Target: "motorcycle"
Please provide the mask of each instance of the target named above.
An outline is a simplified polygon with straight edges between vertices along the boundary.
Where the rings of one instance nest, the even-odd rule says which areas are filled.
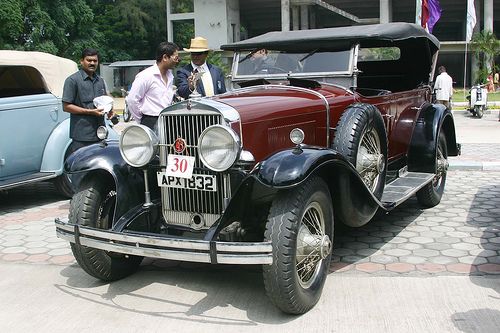
[[[126,100],[125,98],[125,103],[123,113],[123,118],[124,122],[128,122],[131,120],[132,116],[130,111],[128,107],[128,105]],[[123,96],[125,97],[128,95],[128,91],[122,88],[121,91]]]
[[[472,115],[477,117],[482,118],[487,107],[487,90],[486,88],[487,84],[478,84],[471,87],[469,94],[466,98],[469,102],[468,110]]]

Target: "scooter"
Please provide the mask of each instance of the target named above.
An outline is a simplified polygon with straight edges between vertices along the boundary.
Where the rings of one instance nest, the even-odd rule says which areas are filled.
[[[125,98],[125,103],[123,113],[123,118],[124,122],[127,122],[131,120],[132,116],[130,111],[128,107],[128,105],[126,100]],[[124,90],[126,89],[121,88],[122,95],[125,97],[128,95],[128,91]]]
[[[487,107],[487,89],[485,88],[488,84],[478,84],[471,87],[469,94],[466,98],[467,98],[469,102],[469,106],[468,110],[472,115],[477,117],[482,118]]]

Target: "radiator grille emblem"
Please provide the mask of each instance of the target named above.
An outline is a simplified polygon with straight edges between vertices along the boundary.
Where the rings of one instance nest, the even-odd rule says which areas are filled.
[[[185,150],[187,145],[185,140],[181,138],[177,138],[175,141],[173,146],[176,153],[181,153]]]

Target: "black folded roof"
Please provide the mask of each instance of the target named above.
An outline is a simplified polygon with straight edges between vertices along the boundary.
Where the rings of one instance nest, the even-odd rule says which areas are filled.
[[[271,50],[290,51],[325,50],[349,49],[352,44],[359,42],[366,47],[387,46],[397,44],[399,42],[412,41],[417,42],[429,47],[433,55],[439,48],[439,42],[437,38],[415,24],[401,22],[393,23],[351,26],[332,28],[288,31],[282,31],[270,32],[262,35],[238,42],[230,44],[222,45],[220,49],[233,51],[244,50],[250,50],[258,48],[266,48]]]

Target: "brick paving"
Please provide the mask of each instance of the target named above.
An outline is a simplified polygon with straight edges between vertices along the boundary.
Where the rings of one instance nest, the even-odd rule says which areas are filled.
[[[422,209],[414,197],[389,214],[379,216],[360,229],[337,225],[331,269],[334,274],[351,274],[391,276],[480,275],[500,275],[500,172],[449,171],[445,194],[440,205],[430,209]],[[49,182],[14,189],[8,192],[0,192],[0,261],[34,264],[70,265],[75,263],[68,243],[57,238],[55,234],[54,217],[67,217],[70,201],[60,197]],[[157,261],[148,260],[144,265],[158,265]]]

